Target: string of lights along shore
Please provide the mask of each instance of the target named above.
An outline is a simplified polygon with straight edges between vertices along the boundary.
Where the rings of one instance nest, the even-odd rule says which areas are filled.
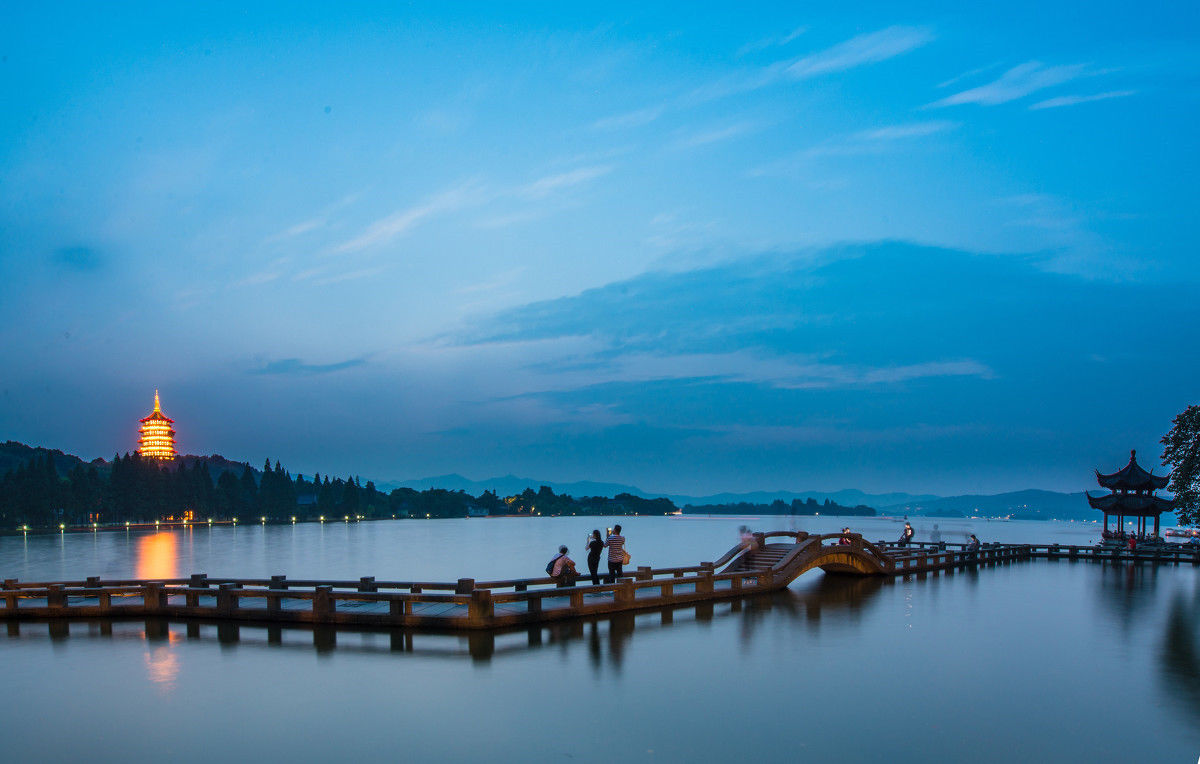
[[[175,437],[176,433],[172,426],[175,422],[162,413],[158,390],[155,390],[153,412],[140,420],[138,454],[143,457],[165,460],[173,460],[178,456],[175,444]]]

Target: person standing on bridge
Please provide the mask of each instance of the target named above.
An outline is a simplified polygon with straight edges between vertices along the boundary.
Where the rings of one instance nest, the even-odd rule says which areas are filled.
[[[604,546],[608,547],[608,569],[609,573],[606,579],[606,583],[615,583],[617,579],[621,577],[623,573],[622,567],[625,562],[626,554],[624,550],[625,539],[621,533],[622,529],[621,525],[615,525],[607,537]]]
[[[587,543],[587,563],[593,585],[600,585],[600,577],[598,571],[601,554],[604,546],[599,529],[594,529]]]
[[[898,542],[898,546],[905,547],[912,542],[915,536],[915,532],[910,523],[906,521],[902,534]]]
[[[851,545],[852,541],[850,537],[850,528],[845,526],[842,530],[842,534],[838,541],[838,545]]]

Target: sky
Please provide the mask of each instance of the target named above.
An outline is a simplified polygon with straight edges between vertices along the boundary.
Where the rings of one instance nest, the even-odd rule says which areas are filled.
[[[708,5],[682,4],[253,4],[195,6],[5,3],[0,55],[0,436],[93,458],[136,449],[136,427],[159,389],[183,451],[387,482],[456,472],[476,480],[511,473],[549,481],[602,480],[691,496],[722,491],[856,489],[946,494],[1040,488],[1078,491],[1094,484],[1091,470],[1123,467],[1131,447],[1152,467],[1174,415],[1200,400],[1197,123],[1200,119],[1200,6],[1186,3],[922,3]]]

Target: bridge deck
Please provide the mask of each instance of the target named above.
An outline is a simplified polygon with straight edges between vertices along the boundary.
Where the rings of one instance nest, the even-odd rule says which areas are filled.
[[[186,579],[105,581],[95,577],[80,581],[33,583],[5,580],[0,595],[0,620],[146,616],[262,622],[415,627],[446,629],[487,629],[720,599],[780,589],[808,570],[819,567],[828,573],[894,576],[1039,558],[1200,564],[1200,549],[1187,547],[1129,550],[1051,545],[988,545],[973,553],[961,545],[924,543],[900,547],[895,544],[866,542],[859,534],[814,536],[806,533],[776,532],[757,535],[757,549],[733,548],[715,562],[676,568],[639,567],[632,576],[596,586],[557,587],[550,578],[481,582],[469,578],[451,582],[376,581],[372,576],[353,581],[290,580],[280,575],[268,579],[212,578],[200,573]]]

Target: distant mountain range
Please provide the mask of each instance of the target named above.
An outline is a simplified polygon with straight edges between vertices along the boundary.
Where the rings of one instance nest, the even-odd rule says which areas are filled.
[[[380,484],[379,488],[407,487],[419,490],[434,488],[465,491],[475,496],[490,489],[502,496],[518,494],[528,488],[535,490],[545,484],[557,493],[575,496],[614,496],[622,492],[645,498],[669,497],[677,506],[739,503],[768,504],[778,499],[789,503],[794,499],[823,501],[827,499],[844,506],[868,505],[885,515],[960,517],[980,516],[1031,519],[1096,520],[1100,515],[1089,506],[1083,492],[1066,493],[1033,489],[990,495],[966,495],[945,497],[929,494],[916,495],[904,493],[871,494],[851,489],[828,492],[761,491],[742,493],[723,493],[705,496],[650,493],[631,485],[588,481],[561,483],[508,475],[482,480],[472,480],[456,473],[388,484]]]
[[[828,492],[763,491],[696,496],[646,492],[633,485],[592,481],[560,482],[538,480],[510,475],[482,480],[472,480],[456,473],[413,480],[376,484],[381,491],[404,487],[420,490],[439,488],[456,491],[461,490],[476,496],[490,489],[503,498],[545,485],[560,495],[613,497],[624,492],[645,499],[668,498],[678,506],[745,503],[766,505],[778,499],[789,503],[794,499],[805,501],[811,498],[822,503],[827,499],[844,506],[866,505],[876,509],[880,514],[941,517],[1009,517],[1020,519],[1096,520],[1100,514],[1089,507],[1083,492],[1065,493],[1033,489],[990,495],[966,495],[945,497],[929,494],[886,493],[873,494],[851,489]],[[47,452],[53,454],[58,474],[64,475],[77,465],[94,466],[103,472],[110,468],[110,463],[100,458],[88,463],[76,456],[53,450],[8,441],[0,445],[0,476]],[[183,457],[190,462],[194,460],[207,462],[215,480],[220,472],[230,470],[240,474],[245,465],[217,455]],[[1169,524],[1175,521],[1164,514],[1163,521]]]

